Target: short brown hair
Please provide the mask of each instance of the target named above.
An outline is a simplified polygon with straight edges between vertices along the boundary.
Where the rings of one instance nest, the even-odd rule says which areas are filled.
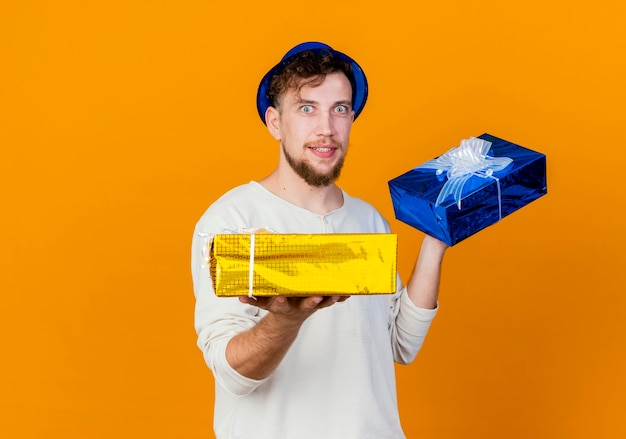
[[[318,85],[323,82],[327,74],[338,72],[344,73],[347,78],[352,78],[352,66],[348,62],[334,56],[329,52],[324,51],[317,53],[310,51],[304,51],[300,53],[285,66],[279,74],[273,76],[270,81],[270,85],[267,94],[274,107],[277,107],[280,97],[290,90],[295,90],[297,93],[303,87],[307,85]],[[353,88],[355,84],[351,84]]]

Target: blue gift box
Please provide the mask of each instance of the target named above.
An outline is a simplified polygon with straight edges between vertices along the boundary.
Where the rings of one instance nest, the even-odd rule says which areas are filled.
[[[485,165],[482,170],[470,169],[464,175],[454,174],[452,167],[446,165],[450,153],[458,152],[459,148],[454,148],[447,153],[389,181],[389,187],[396,218],[452,246],[494,223],[547,193],[546,170],[546,159],[545,155],[488,134],[483,134],[477,138],[488,150],[483,157]],[[497,161],[501,162],[499,167],[492,165]]]

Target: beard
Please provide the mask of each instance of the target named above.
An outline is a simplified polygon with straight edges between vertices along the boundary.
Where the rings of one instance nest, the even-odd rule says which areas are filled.
[[[345,154],[343,155],[331,170],[326,173],[319,173],[313,168],[307,160],[297,160],[288,153],[284,145],[282,145],[282,148],[287,161],[296,174],[302,178],[308,185],[315,187],[325,187],[335,182],[339,178],[345,159]]]

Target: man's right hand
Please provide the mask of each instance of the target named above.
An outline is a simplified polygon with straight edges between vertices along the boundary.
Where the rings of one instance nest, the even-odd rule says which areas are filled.
[[[239,297],[240,301],[260,308],[284,317],[289,320],[302,323],[307,318],[316,311],[330,306],[336,303],[346,301],[350,296],[343,296],[336,295],[332,296],[317,296],[295,297],[282,296],[262,297],[255,297],[243,296]]]

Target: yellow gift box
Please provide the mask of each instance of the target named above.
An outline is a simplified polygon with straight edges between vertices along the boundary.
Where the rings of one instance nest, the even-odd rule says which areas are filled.
[[[210,243],[210,272],[216,296],[278,296],[392,294],[396,292],[397,254],[397,234],[268,234],[216,234]]]

